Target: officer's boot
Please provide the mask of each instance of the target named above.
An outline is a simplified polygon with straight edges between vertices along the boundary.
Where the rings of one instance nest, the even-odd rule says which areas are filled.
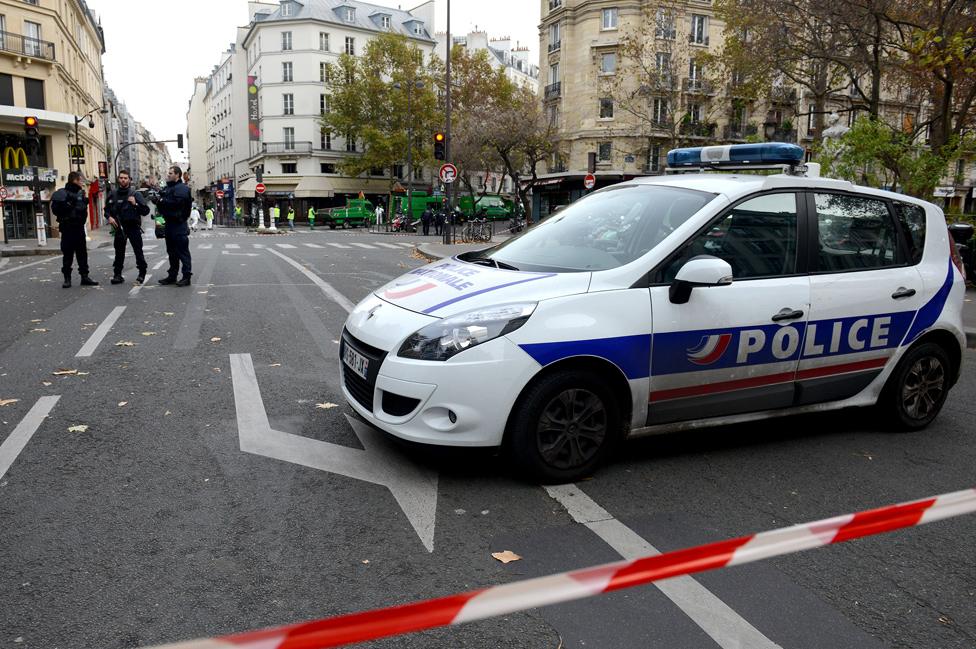
[[[191,279],[192,273],[185,273],[179,281],[175,285],[179,287],[191,286]]]
[[[81,276],[81,283],[80,281],[81,286],[98,286],[99,282],[93,280],[86,274]]]
[[[124,282],[124,278],[120,273],[116,273],[112,278],[110,281],[113,285],[121,284]]]
[[[137,278],[136,283],[140,285],[144,284],[145,280],[146,272],[145,270],[140,270]]]
[[[72,285],[71,278],[71,274],[69,273],[64,273],[64,281],[62,285],[63,288],[70,288]]]

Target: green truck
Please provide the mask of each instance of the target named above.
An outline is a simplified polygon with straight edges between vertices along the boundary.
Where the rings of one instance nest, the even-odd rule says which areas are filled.
[[[322,220],[330,229],[350,227],[367,226],[372,225],[375,221],[375,215],[374,208],[371,202],[365,199],[348,199],[345,207],[332,208],[323,215]]]
[[[443,198],[442,196],[429,196],[426,192],[420,191],[414,191],[411,196],[410,205],[413,215],[412,222],[420,219],[425,209],[429,206],[433,213],[440,209]],[[408,207],[408,198],[404,195],[399,195],[394,198],[394,213],[401,212],[407,215]]]
[[[498,195],[489,194],[481,197],[466,195],[459,196],[458,204],[463,214],[468,218],[478,218],[483,216],[489,220],[506,220],[510,218],[512,212],[510,203]]]

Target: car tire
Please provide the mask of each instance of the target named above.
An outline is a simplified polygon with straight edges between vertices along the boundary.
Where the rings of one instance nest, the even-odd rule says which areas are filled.
[[[336,228],[336,224],[334,223],[329,223],[328,226],[330,230],[335,230]]]
[[[621,436],[621,419],[618,401],[603,379],[593,373],[580,371],[563,371],[547,375],[529,388],[521,397],[510,418],[508,445],[511,458],[519,473],[532,480],[544,483],[559,483],[575,481],[590,475],[612,450]]]
[[[908,350],[889,377],[879,402],[882,413],[892,427],[900,431],[916,431],[927,427],[939,413],[946,399],[951,382],[951,362],[944,348],[934,343],[923,343]]]

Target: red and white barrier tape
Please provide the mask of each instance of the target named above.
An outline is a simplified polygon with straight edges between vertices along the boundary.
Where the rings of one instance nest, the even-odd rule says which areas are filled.
[[[650,583],[662,579],[742,564],[928,523],[976,511],[976,488],[935,497],[828,519],[648,557],[517,582],[425,601],[259,631],[160,646],[155,649],[316,649],[339,646],[439,627],[478,620]]]

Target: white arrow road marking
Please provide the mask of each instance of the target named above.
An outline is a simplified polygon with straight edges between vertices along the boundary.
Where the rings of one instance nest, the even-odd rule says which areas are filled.
[[[261,253],[244,253],[232,252],[225,250],[221,251],[223,255],[237,256],[241,256],[256,257]]]
[[[279,257],[302,273],[312,281],[330,298],[347,311],[351,313],[354,309],[355,305],[336,289],[318,276],[289,257],[273,249],[268,249],[267,251]]]
[[[387,487],[398,503],[428,552],[433,552],[438,478],[436,473],[416,465],[402,456],[381,433],[351,417],[346,417],[366,450],[361,450],[312,439],[271,429],[250,355],[246,354],[231,354],[230,360],[238,426],[240,449],[245,452],[304,466]]]
[[[680,576],[653,583],[723,649],[738,649],[742,647],[761,649],[782,649],[691,576]],[[550,496],[563,505],[574,520],[591,530],[625,559],[631,560],[641,557],[661,554],[658,550],[635,532],[616,519],[574,484],[545,487]]]
[[[23,419],[0,446],[0,478],[2,478],[44,420],[59,400],[61,396],[44,396],[39,399]]]

